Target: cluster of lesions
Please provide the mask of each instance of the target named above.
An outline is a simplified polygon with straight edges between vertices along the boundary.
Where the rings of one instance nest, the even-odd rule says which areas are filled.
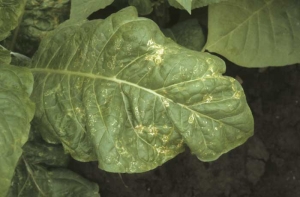
[[[238,83],[234,78],[230,78],[231,86],[232,92],[233,90],[233,94],[232,98],[236,99],[240,99],[243,95],[243,91],[242,91],[240,87],[239,89]]]
[[[149,39],[147,43],[147,50],[151,52],[154,51],[154,55],[153,53],[149,53],[151,54],[145,56],[145,60],[154,62],[156,66],[157,65],[161,65],[164,59],[163,60],[163,56],[165,52],[165,47],[161,45],[154,42],[153,39]]]
[[[175,145],[171,146],[169,146],[172,135],[174,131],[174,128],[167,125],[166,124],[162,126],[156,127],[155,125],[151,124],[147,126],[148,125],[144,125],[140,124],[136,125],[134,129],[137,135],[145,140],[149,145],[150,146],[152,146],[155,152],[160,155],[160,154],[169,155],[173,153],[175,149],[180,149],[183,145],[183,141],[178,140],[180,141]],[[162,132],[163,130],[168,132]]]

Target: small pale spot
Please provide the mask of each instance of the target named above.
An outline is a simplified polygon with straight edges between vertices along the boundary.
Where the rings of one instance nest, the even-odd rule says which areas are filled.
[[[169,102],[165,99],[164,98],[162,102],[165,107],[169,107]]]
[[[204,95],[203,99],[205,103],[210,103],[212,101],[213,97],[211,95],[207,94],[205,95]]]
[[[241,92],[240,91],[236,91],[233,96],[235,99],[240,99],[241,95]]]
[[[138,125],[135,127],[135,131],[136,131],[140,134],[143,132],[144,128],[144,126],[142,125]]]
[[[208,64],[214,64],[215,61],[211,58],[207,58],[206,61]]]
[[[149,129],[149,134],[153,136],[156,136],[158,134],[158,130],[155,126],[151,125],[147,128]]]
[[[189,116],[188,123],[193,124],[194,122],[194,118],[195,120],[194,114],[192,114]]]
[[[166,135],[165,134],[162,138],[162,140],[165,144],[169,139],[170,138]]]

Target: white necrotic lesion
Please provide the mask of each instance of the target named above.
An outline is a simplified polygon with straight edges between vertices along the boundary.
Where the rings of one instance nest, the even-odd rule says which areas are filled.
[[[163,62],[163,58],[162,57],[164,53],[164,49],[165,50],[163,46],[156,43],[151,39],[147,42],[148,51],[149,50],[153,50],[156,52],[153,54],[147,55],[145,58],[145,60],[152,61],[157,65],[159,65]]]

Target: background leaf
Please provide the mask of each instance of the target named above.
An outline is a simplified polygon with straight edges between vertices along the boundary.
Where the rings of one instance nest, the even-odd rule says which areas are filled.
[[[34,113],[34,104],[29,99],[29,95],[31,94],[33,83],[33,77],[30,71],[26,68],[22,68],[4,64],[0,64],[0,175],[0,196],[5,196],[8,190],[17,163],[22,153],[21,147],[24,145],[27,140],[30,127],[30,121],[32,120]]]
[[[32,57],[34,53],[37,49],[41,40],[49,32],[53,30],[61,23],[69,18],[70,14],[70,0],[33,0],[26,0],[25,10],[22,19],[19,24],[18,31],[15,31],[13,36],[8,37],[3,43],[4,46],[12,51],[16,51],[20,52],[25,55]]]
[[[241,66],[250,67],[282,66],[295,63],[300,62],[300,11],[300,1],[296,0],[287,0],[283,1],[277,0],[255,0],[251,1],[247,0],[233,0],[209,6],[209,28],[208,40],[206,46],[207,50],[221,54],[231,61]]]
[[[170,5],[176,8],[184,9],[190,13],[191,15],[192,5],[192,0],[168,0]]]
[[[12,30],[18,25],[19,19],[22,14],[23,13],[26,0],[0,0],[0,41],[4,40],[9,34],[11,30]]]
[[[153,11],[152,4],[151,0],[128,0],[129,5],[134,6],[137,8],[139,14],[142,15],[147,15],[151,13]]]
[[[72,0],[71,3],[71,10],[70,19],[80,20],[83,19],[87,19],[88,16],[94,12],[100,9],[102,9],[109,5],[114,1],[112,0]]]
[[[57,145],[49,144],[41,140],[37,141],[37,140],[29,142],[23,146],[23,158],[26,158],[26,162],[34,164],[41,164],[49,166],[63,167],[67,167],[70,157],[64,153],[63,147],[61,145]]]
[[[190,14],[191,12],[191,10],[194,9],[206,6],[214,3],[218,3],[222,1],[228,1],[226,0],[168,0],[169,4],[174,7],[176,8],[183,9],[187,10]]]
[[[14,65],[24,67],[29,65],[31,61],[32,60],[28,57],[18,53],[12,52],[10,53],[11,57],[11,64]]]
[[[19,163],[15,171],[14,177],[12,181],[11,187],[6,197],[13,197],[17,196],[22,197],[54,196],[59,197],[99,197],[98,188],[97,184],[90,182],[77,174],[65,168],[68,164],[69,156],[65,154],[61,145],[54,145],[48,144],[34,137],[23,146],[23,154]]]
[[[120,11],[104,20],[96,20],[66,25],[62,25],[41,43],[39,50],[33,58],[31,68],[35,78],[35,86],[32,98],[37,104],[35,120],[44,139],[52,143],[62,143],[66,151],[70,153],[75,159],[82,161],[99,160],[99,168],[113,172],[142,172],[155,168],[183,151],[185,143],[199,159],[207,161],[216,159],[223,153],[243,143],[253,133],[253,120],[242,89],[238,82],[231,78],[222,76],[225,70],[225,63],[217,57],[206,53],[201,53],[187,49],[178,45],[162,34],[156,24],[150,20],[137,17],[137,13],[133,6]]]
[[[177,43],[192,50],[194,50],[201,51],[203,47],[205,44],[206,40],[205,36],[201,27],[196,19],[190,19],[185,21],[178,23],[171,28],[165,29],[163,31],[164,35],[172,39]]]

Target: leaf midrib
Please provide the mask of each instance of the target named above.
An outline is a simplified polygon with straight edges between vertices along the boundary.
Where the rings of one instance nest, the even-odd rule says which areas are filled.
[[[143,90],[160,97],[164,97],[163,96],[150,89],[145,88],[136,84],[123,80],[119,79],[114,76],[110,77],[100,76],[102,75],[97,75],[90,73],[85,73],[73,71],[65,70],[59,70],[40,68],[31,68],[30,70],[33,72],[42,72],[55,74],[68,75],[84,77],[95,79],[101,79],[115,82],[121,84],[126,84]]]
[[[224,125],[237,129],[231,125],[229,125],[219,120],[213,118],[209,116],[203,114],[190,108],[187,106],[181,103],[176,102],[169,98],[162,96],[164,95],[159,94],[153,90],[149,89],[127,81],[116,78],[116,76],[108,77],[94,74],[90,73],[86,73],[73,71],[65,70],[57,70],[45,68],[33,68],[29,69],[34,73],[35,72],[41,72],[54,74],[67,75],[77,76],[81,77],[85,77],[95,79],[101,79],[105,80],[110,81],[121,84],[126,84],[143,90],[161,98],[166,99],[174,103],[175,104],[177,104],[193,113],[197,114],[201,116],[212,120]]]

